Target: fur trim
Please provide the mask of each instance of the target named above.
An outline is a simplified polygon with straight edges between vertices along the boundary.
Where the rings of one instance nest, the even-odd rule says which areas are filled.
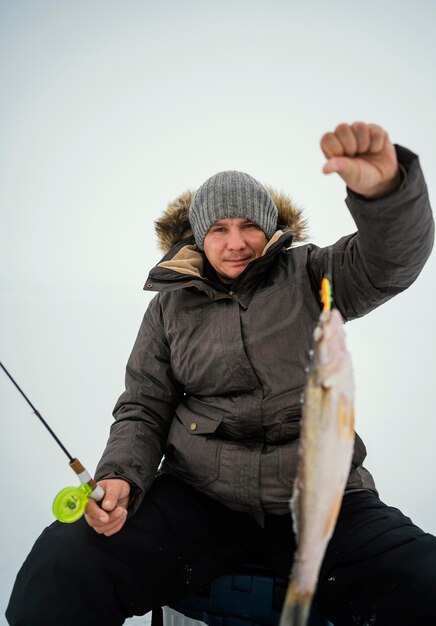
[[[169,203],[161,218],[155,221],[155,230],[158,240],[159,247],[165,255],[171,248],[174,245],[183,239],[192,235],[192,232],[188,217],[190,205],[195,192],[191,190],[187,190]],[[289,228],[294,233],[294,241],[299,242],[304,241],[307,237],[307,225],[306,221],[302,216],[302,212],[288,196],[270,187],[266,187],[278,209],[278,222]]]

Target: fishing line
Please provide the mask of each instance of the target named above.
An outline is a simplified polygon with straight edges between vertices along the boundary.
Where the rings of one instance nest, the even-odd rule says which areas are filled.
[[[328,245],[328,256],[327,271],[324,277],[328,282],[328,300],[329,298],[328,311],[331,307],[333,298],[332,296],[333,286],[332,282],[333,272],[333,244]],[[329,210],[329,214],[330,228],[333,223],[333,215],[332,208],[330,205]],[[329,237],[332,237],[331,227],[330,230]]]
[[[320,298],[323,305],[323,311],[331,310],[333,303],[333,244],[329,244],[327,247],[327,262],[324,266],[324,272],[321,280],[320,293]],[[333,222],[333,213],[331,205],[328,210],[329,239],[332,236],[331,229]]]
[[[67,487],[61,490],[54,499],[52,509],[55,516],[60,522],[69,523],[76,521],[84,514],[89,498],[99,502],[104,496],[104,490],[98,485],[78,459],[72,456],[36,408],[32,403],[4,365],[0,361],[0,366],[39,419],[69,459],[69,464],[78,477],[81,484],[79,487]]]

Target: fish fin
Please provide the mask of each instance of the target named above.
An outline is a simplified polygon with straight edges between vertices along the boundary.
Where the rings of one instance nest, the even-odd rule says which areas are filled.
[[[299,507],[298,507],[300,495],[299,480],[298,475],[295,480],[293,488],[293,493],[290,502],[290,508],[292,516],[292,524],[293,530],[298,542],[299,532]]]

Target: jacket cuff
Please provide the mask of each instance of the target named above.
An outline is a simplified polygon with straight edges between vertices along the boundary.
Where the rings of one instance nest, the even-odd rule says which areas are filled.
[[[128,517],[131,517],[137,510],[144,496],[145,491],[142,485],[138,484],[137,479],[133,477],[133,472],[129,471],[129,469],[120,464],[114,464],[112,469],[106,467],[106,471],[97,471],[95,475],[95,480],[98,481],[110,479],[122,479],[129,483],[131,488],[129,496],[129,503],[127,508],[128,512]]]
[[[373,203],[385,200],[406,189],[410,183],[409,169],[414,160],[418,159],[417,155],[411,151],[401,146],[394,144],[397,156],[397,157],[401,180],[400,184],[396,190],[380,198],[371,199],[361,194],[355,192],[347,186],[347,195],[350,200],[367,203]]]

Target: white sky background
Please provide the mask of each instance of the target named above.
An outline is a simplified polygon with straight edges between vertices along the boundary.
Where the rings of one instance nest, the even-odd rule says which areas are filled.
[[[363,120],[384,125],[393,140],[419,153],[432,198],[436,191],[436,176],[434,167],[436,92],[434,76],[436,5],[429,1],[325,2],[194,0],[123,2],[0,0],[0,358],[73,454],[93,471],[106,442],[113,405],[123,387],[124,367],[150,296],[141,291],[149,269],[160,258],[152,225],[171,199],[188,187],[194,188],[221,169],[240,169],[290,194],[305,210],[313,241],[324,246],[355,229],[344,203],[345,188],[340,178],[321,174],[323,157],[318,145],[321,135],[343,121]],[[408,514],[426,530],[436,533],[435,439],[434,400],[435,374],[435,255],[410,289],[365,318],[347,326],[348,343],[354,363],[357,388],[357,428],[368,448],[367,466],[374,474],[382,498]],[[41,529],[52,521],[51,501],[60,488],[77,482],[66,459],[5,376],[0,371],[0,435],[3,508],[1,519],[0,609],[4,609],[15,574]]]

